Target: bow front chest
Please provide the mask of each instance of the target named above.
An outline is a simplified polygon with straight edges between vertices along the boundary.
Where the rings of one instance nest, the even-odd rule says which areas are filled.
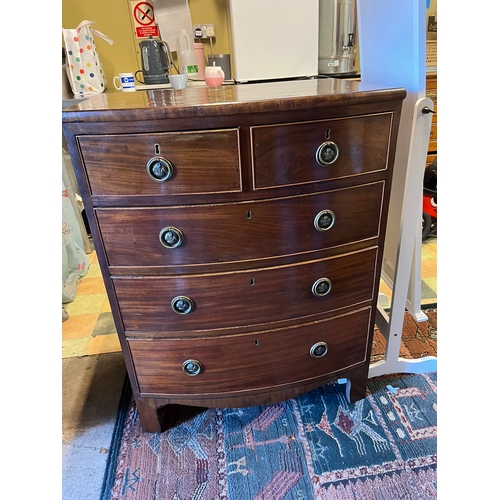
[[[339,378],[347,378],[347,395],[352,402],[365,397],[397,133],[405,90],[336,79],[307,80],[236,85],[217,88],[193,87],[178,91],[168,89],[96,95],[63,111],[63,128],[78,181],[142,425],[149,433],[164,430],[168,412],[178,405],[186,407],[238,407],[268,404],[291,398]]]

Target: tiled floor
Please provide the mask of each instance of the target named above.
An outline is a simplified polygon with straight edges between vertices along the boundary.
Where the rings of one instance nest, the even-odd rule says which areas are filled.
[[[96,254],[92,252],[89,256],[89,271],[79,284],[76,299],[71,303],[63,305],[69,315],[69,319],[62,323],[62,357],[65,358],[117,352],[121,350]],[[422,244],[422,304],[432,304],[437,303],[437,238],[429,238]],[[381,282],[380,292],[390,297],[391,292],[385,283]]]
[[[421,297],[421,304],[437,304],[437,238],[428,238],[422,245],[421,276],[422,280]]]
[[[69,315],[69,319],[62,323],[62,358],[83,356],[122,351],[119,342],[100,268],[95,251],[89,255],[89,270],[78,286],[77,295],[74,301],[63,305]]]
[[[437,238],[431,237],[422,242],[421,275],[421,305],[437,304]],[[392,292],[390,288],[381,280],[379,292],[384,294],[390,299]]]

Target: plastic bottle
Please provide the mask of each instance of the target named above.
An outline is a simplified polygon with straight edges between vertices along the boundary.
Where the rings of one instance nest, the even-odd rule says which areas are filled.
[[[205,78],[205,65],[206,67],[204,52],[204,47],[203,43],[194,43],[194,48],[198,66],[198,79],[200,80],[204,80]]]
[[[198,66],[194,48],[194,43],[193,38],[189,36],[185,29],[182,29],[177,39],[177,55],[179,66],[179,73],[188,73],[188,80],[198,80]]]

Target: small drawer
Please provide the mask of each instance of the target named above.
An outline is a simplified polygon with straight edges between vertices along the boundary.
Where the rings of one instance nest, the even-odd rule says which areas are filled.
[[[128,339],[140,392],[144,394],[173,395],[207,394],[226,394],[231,392],[260,389],[313,380],[366,361],[369,335],[370,307],[338,317],[295,327],[234,336],[221,337],[216,339],[205,337],[194,339]]]
[[[182,206],[169,208],[99,209],[95,211],[110,266],[170,266],[233,262],[287,255],[323,249],[376,237],[379,233],[379,226],[384,183],[378,182],[356,187],[329,191],[324,193],[263,201],[210,205]]]
[[[124,196],[137,195],[177,195],[234,192],[242,191],[238,129],[227,130],[114,135],[80,136],[78,140],[92,195]]]
[[[393,114],[388,112],[380,114],[279,125],[259,126],[251,128],[253,166],[253,179],[254,189],[303,184],[353,176],[387,169],[390,136]]]
[[[310,317],[368,301],[373,298],[375,267],[377,248],[372,247],[365,250],[323,259],[290,265],[228,273],[194,274],[181,276],[129,277],[116,276],[112,278],[122,316],[125,333],[132,333],[152,331],[164,332],[171,336],[178,332],[190,332],[208,330],[221,330]]]

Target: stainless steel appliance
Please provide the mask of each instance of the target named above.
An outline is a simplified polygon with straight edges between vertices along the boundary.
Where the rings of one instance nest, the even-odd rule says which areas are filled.
[[[356,30],[357,26],[356,11],[356,0],[319,0],[319,48],[318,73],[322,75],[344,75],[355,74],[356,52]]]
[[[144,40],[139,43],[141,54],[142,69],[136,72],[135,76],[138,81],[147,85],[162,84],[169,83],[168,76],[169,70],[173,65],[172,56],[168,44],[164,41],[153,39],[151,34],[148,39]],[[142,73],[143,81],[138,77],[138,73]]]

